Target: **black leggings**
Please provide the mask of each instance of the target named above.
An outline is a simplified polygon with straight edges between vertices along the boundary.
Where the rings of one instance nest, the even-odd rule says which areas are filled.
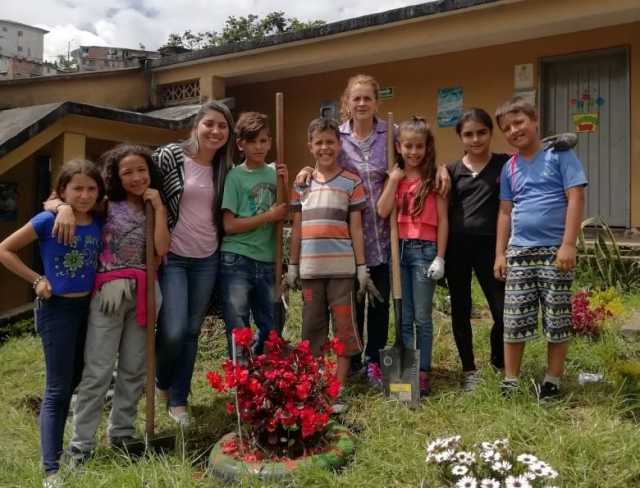
[[[368,304],[367,319],[367,341],[365,351],[365,361],[379,363],[379,350],[385,348],[388,338],[389,312],[390,274],[389,263],[379,265],[369,268],[371,279],[383,298],[382,303],[372,299]],[[356,319],[361,340],[363,340],[365,324],[365,300],[356,303]],[[352,367],[358,368],[361,363],[360,356],[352,356]],[[356,290],[358,285],[356,281]]]
[[[452,326],[454,337],[462,363],[463,371],[472,371],[476,369],[473,350],[473,339],[470,319],[472,305],[471,294],[472,270],[474,271],[487,300],[494,322],[491,332],[491,364],[497,368],[504,369],[503,332],[504,283],[495,279],[493,273],[496,240],[495,236],[459,235],[451,234],[449,239],[446,260],[446,275],[451,298]]]

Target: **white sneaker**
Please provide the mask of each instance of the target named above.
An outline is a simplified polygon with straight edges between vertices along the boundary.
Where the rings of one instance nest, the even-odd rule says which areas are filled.
[[[476,370],[472,371],[464,372],[463,389],[466,392],[471,392],[475,390],[481,380],[479,372]]]
[[[174,420],[178,425],[181,429],[185,429],[189,427],[191,420],[190,416],[187,410],[177,413],[174,412],[174,407],[169,407],[167,411],[170,418]]]
[[[48,476],[43,479],[43,483],[42,484],[43,488],[58,488],[62,487],[63,483],[63,481],[61,477],[57,473]]]

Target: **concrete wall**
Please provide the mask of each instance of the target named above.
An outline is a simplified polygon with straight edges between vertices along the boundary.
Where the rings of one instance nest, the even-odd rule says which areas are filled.
[[[73,101],[131,110],[135,110],[148,106],[149,98],[148,82],[141,70],[129,70],[118,72],[93,73],[86,75],[77,75],[59,76],[47,78],[38,78],[22,81],[0,82],[0,107],[18,107],[43,104],[64,101]]]
[[[416,113],[425,115],[433,122],[437,112],[437,88],[459,86],[464,88],[464,106],[480,106],[492,113],[498,105],[513,94],[514,65],[533,62],[537,69],[541,58],[618,46],[628,46],[630,53],[630,66],[631,94],[637,93],[640,88],[640,22],[618,26],[446,54],[368,66],[266,82],[227,87],[227,96],[236,97],[238,110],[259,110],[273,116],[275,93],[281,90],[285,95],[286,155],[292,176],[299,168],[312,162],[306,148],[306,128],[310,120],[319,115],[320,100],[338,100],[349,76],[361,72],[376,76],[382,87],[394,87],[394,98],[383,102],[380,111],[385,118],[387,111],[392,111],[399,120]],[[631,224],[640,227],[640,110],[640,98],[631,95]],[[444,162],[454,160],[462,154],[454,128],[435,128],[438,160]],[[494,135],[494,150],[503,151],[508,149],[503,137],[497,130]]]
[[[34,29],[27,26],[16,25],[11,23],[0,22],[0,54],[7,56],[12,56],[23,57],[30,60],[38,61],[42,61],[43,57],[43,40],[44,32],[38,29]]]

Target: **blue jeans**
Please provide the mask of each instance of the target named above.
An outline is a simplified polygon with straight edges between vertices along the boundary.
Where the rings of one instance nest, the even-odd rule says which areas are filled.
[[[197,353],[198,341],[202,323],[212,296],[218,269],[218,252],[206,258],[194,258],[184,257],[169,253],[167,259],[160,272],[160,284],[163,298],[163,302],[159,315],[156,343],[157,359],[157,384],[160,389],[169,390],[169,407],[186,406]]]
[[[417,347],[420,351],[420,370],[428,372],[431,368],[433,330],[432,313],[432,301],[436,283],[427,276],[428,269],[436,255],[436,246],[433,241],[413,240],[401,240],[401,275],[402,297],[402,322],[401,326],[403,342],[406,347],[414,348],[414,340],[413,325],[415,321],[417,341]]]
[[[254,346],[254,353],[261,354],[263,350],[264,342],[271,330],[277,330],[274,321],[274,302],[273,297],[274,289],[274,263],[258,261],[239,254],[228,252],[221,252],[221,259],[220,259],[223,301],[223,313],[226,326],[229,353],[231,356],[231,331],[235,328],[250,326],[251,315],[258,328],[257,339]]]
[[[71,298],[54,296],[47,300],[40,301],[36,313],[38,331],[41,337],[44,352],[46,379],[45,391],[40,413],[40,431],[43,466],[46,474],[52,474],[58,471],[60,457],[62,453],[64,430],[72,394],[81,379],[90,300],[90,295],[85,297]]]

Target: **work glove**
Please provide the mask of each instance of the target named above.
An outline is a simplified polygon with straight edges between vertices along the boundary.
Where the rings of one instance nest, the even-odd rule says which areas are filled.
[[[103,284],[97,294],[97,298],[99,301],[99,310],[106,315],[112,315],[119,309],[122,304],[124,298],[130,301],[133,297],[133,280],[124,278],[110,281]]]
[[[356,297],[358,301],[362,301],[366,293],[368,295],[370,300],[376,299],[382,303],[383,299],[379,291],[378,291],[370,277],[369,271],[366,265],[358,265],[356,271],[357,275],[357,279],[359,287],[357,292]]]
[[[576,146],[578,139],[576,133],[563,133],[549,136],[541,140],[545,151],[552,148],[556,151],[566,151]]]
[[[286,283],[289,289],[295,290],[301,288],[300,279],[299,268],[299,264],[288,264],[287,272],[286,277]]]
[[[442,257],[436,256],[430,266],[427,272],[427,276],[432,280],[437,281],[443,278],[445,273],[445,261]]]

